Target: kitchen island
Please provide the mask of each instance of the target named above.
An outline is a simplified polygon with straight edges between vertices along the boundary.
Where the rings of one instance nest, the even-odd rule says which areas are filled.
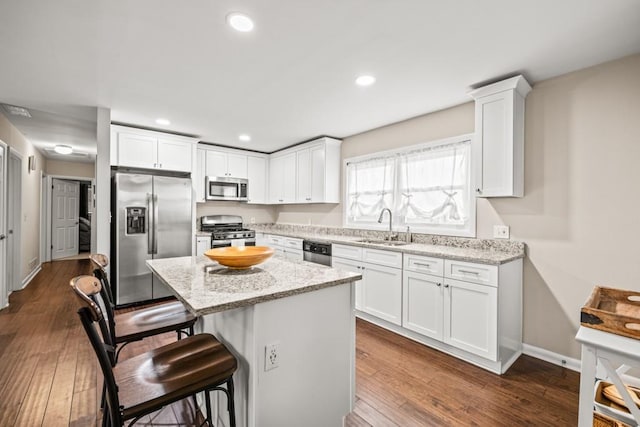
[[[238,359],[239,368],[234,377],[237,426],[342,426],[344,417],[352,410],[355,388],[355,345],[354,282],[361,279],[360,275],[306,262],[296,262],[274,257],[264,263],[247,270],[231,270],[202,256],[150,260],[146,263],[152,271],[192,313],[202,316],[196,327],[196,331],[212,333],[231,350]],[[213,415],[221,425],[228,426],[225,397],[220,395]]]

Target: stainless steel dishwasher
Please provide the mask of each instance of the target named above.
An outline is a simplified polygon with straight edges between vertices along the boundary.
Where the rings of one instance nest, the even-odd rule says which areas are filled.
[[[325,243],[315,242],[307,240],[303,240],[303,257],[304,261],[307,261],[328,266],[331,266],[331,243]]]

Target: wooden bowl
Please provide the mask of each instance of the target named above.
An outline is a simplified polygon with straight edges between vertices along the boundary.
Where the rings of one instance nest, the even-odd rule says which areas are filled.
[[[204,255],[224,266],[235,269],[245,269],[263,262],[273,255],[274,251],[272,248],[265,246],[245,246],[243,247],[227,247],[210,249],[204,253]]]

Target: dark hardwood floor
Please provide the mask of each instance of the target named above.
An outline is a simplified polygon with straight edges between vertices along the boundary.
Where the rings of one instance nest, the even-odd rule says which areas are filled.
[[[511,426],[515,425],[572,426],[577,424],[579,374],[523,355],[505,375],[498,376],[362,321],[357,321],[357,387],[355,411],[347,418],[347,426],[435,426],[446,425]],[[11,294],[9,308],[0,311],[0,426],[80,426],[99,425],[98,395],[102,382],[95,359],[76,313],[78,304],[68,284],[73,276],[90,273],[89,260],[71,260],[44,264],[41,272],[24,290]],[[141,426],[197,425],[198,417],[188,399],[138,422]],[[126,358],[176,339],[172,333],[129,345],[120,356]]]

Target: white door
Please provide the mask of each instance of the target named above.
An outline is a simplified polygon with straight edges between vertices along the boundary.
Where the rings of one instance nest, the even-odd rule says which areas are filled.
[[[207,150],[206,153],[206,176],[221,177],[228,176],[227,163],[227,154],[220,152]]]
[[[481,285],[450,279],[445,279],[444,300],[444,342],[458,348],[494,361],[497,360],[497,288],[490,286]]]
[[[57,259],[77,255],[79,250],[78,239],[79,219],[78,221],[79,204],[79,181],[69,181],[53,178],[52,207],[52,259]]]
[[[247,157],[248,156],[230,153],[227,156],[228,163],[227,164],[227,171],[230,177],[238,178],[242,178],[246,179],[248,176],[248,172]]]
[[[307,203],[311,201],[311,174],[310,151],[309,149],[304,149],[296,152],[298,176],[297,177],[297,192],[296,201],[299,203]]]
[[[360,262],[340,258],[332,257],[332,268],[335,268],[341,270],[358,274],[362,274],[361,266]],[[354,282],[355,290],[355,300],[354,305],[356,310],[362,310],[362,294],[363,280],[359,280]]]
[[[8,292],[19,290],[22,288],[22,278],[21,249],[20,245],[21,237],[21,220],[22,212],[21,208],[22,198],[22,159],[18,154],[10,150],[8,158],[7,191],[8,210],[7,221],[7,271],[8,275],[6,284]]]
[[[266,202],[267,186],[266,163],[266,159],[262,157],[247,156],[247,161],[248,194],[248,203],[262,204]]]
[[[5,166],[7,150],[7,145],[0,141],[0,308],[6,307],[8,303],[6,281],[6,236],[7,232],[6,225],[6,170]]]
[[[443,338],[443,278],[409,271],[405,271],[403,279],[403,319],[402,326],[406,328],[424,335],[441,341]]]
[[[363,263],[363,274],[365,282],[363,289],[363,311],[372,315],[388,321],[397,325],[401,325],[402,299],[402,270],[394,268],[367,263]]]

